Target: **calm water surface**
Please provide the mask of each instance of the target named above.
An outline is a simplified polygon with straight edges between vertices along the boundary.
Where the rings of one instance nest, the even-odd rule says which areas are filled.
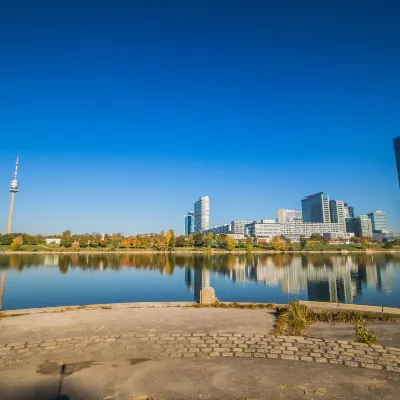
[[[201,287],[211,285],[220,301],[257,302],[270,302],[285,303],[295,299],[338,302],[400,307],[400,255],[354,255],[348,256],[326,255],[240,255],[188,255],[41,255],[33,255],[0,255],[0,309],[11,309],[104,303],[160,301],[189,301],[198,300]]]

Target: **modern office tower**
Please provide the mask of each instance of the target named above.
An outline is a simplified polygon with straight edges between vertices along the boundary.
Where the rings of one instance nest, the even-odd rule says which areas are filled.
[[[322,192],[305,197],[302,201],[302,208],[303,220],[304,222],[327,223],[331,222],[330,214],[329,201],[329,195]]]
[[[388,231],[388,227],[386,217],[386,213],[383,211],[378,210],[367,214],[370,220],[371,220],[372,230],[374,232],[383,232]]]
[[[200,232],[204,230],[209,229],[209,210],[210,212],[209,203],[209,197],[207,196],[201,196],[198,201],[194,204],[194,231],[196,232]]]
[[[394,141],[395,156],[396,158],[397,168],[399,183],[400,186],[400,136],[394,139]]]
[[[370,218],[366,215],[361,215],[358,217],[350,218],[346,219],[346,231],[349,233],[354,233],[355,236],[360,237],[373,237],[372,226],[372,224]]]
[[[187,213],[185,217],[185,236],[189,236],[190,234],[194,233],[194,212],[191,212],[191,211]]]
[[[354,207],[350,206],[346,203],[344,203],[344,213],[345,219],[348,218],[354,218],[355,214],[354,213]]]
[[[17,179],[18,167],[18,158],[17,156],[14,177],[12,181],[11,182],[9,191],[11,192],[11,199],[9,212],[8,219],[7,229],[7,233],[11,233],[12,231],[12,224],[14,207],[15,195],[19,190],[18,191],[19,184]]]
[[[344,224],[345,222],[345,212],[344,201],[332,200],[329,202],[330,210],[331,222],[334,223],[340,223]]]
[[[231,221],[230,233],[235,234],[244,234],[245,227],[246,225],[255,222],[253,221],[249,221],[242,220],[238,221]]]
[[[303,220],[302,211],[300,211],[285,209],[280,208],[279,210],[278,208],[278,223],[293,222],[297,221],[301,222]]]

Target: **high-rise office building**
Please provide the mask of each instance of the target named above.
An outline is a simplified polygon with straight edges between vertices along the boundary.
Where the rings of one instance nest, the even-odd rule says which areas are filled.
[[[279,223],[292,222],[301,222],[303,218],[302,215],[302,211],[283,209],[279,208],[281,209],[278,209],[278,221]]]
[[[332,200],[329,203],[330,208],[330,212],[331,222],[334,223],[340,223],[344,224],[345,222],[345,212],[344,201]]]
[[[302,201],[302,207],[303,221],[305,222],[328,223],[332,222],[331,221],[329,203],[329,195],[321,192],[305,197]]]
[[[399,186],[400,184],[400,136],[394,139],[394,147],[396,160],[397,166],[398,177],[399,181]]]
[[[204,230],[209,229],[209,197],[207,196],[201,196],[198,201],[194,204],[194,230],[195,232],[199,232]]]
[[[372,226],[370,218],[366,215],[361,215],[358,217],[350,218],[346,219],[346,229],[347,233],[354,233],[355,236],[360,237],[373,237]]]
[[[188,212],[185,217],[185,236],[189,236],[190,234],[194,233],[194,212]]]
[[[350,206],[346,203],[344,203],[344,213],[345,219],[348,218],[355,218],[354,207]]]
[[[384,232],[388,231],[388,227],[386,218],[386,214],[384,211],[378,210],[367,214],[370,220],[371,220],[372,230],[374,232]]]

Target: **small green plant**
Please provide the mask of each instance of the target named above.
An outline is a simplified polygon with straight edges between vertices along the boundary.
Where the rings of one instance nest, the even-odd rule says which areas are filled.
[[[368,345],[369,346],[371,346],[377,343],[377,338],[376,334],[365,327],[365,324],[357,324],[355,328],[356,333],[355,340],[356,342],[360,343],[364,343]]]
[[[291,302],[285,307],[278,311],[279,315],[277,321],[275,329],[275,333],[278,335],[302,336],[304,332],[310,324],[309,310],[308,310],[307,306],[300,304],[297,302]]]

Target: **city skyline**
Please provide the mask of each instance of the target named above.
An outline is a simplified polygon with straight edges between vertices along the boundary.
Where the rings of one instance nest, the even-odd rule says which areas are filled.
[[[26,2],[22,8],[14,2],[5,2],[0,17],[0,34],[8,40],[3,43],[1,72],[4,79],[0,101],[0,127],[2,134],[0,154],[0,231],[5,232],[10,201],[8,189],[12,164],[18,154],[23,161],[22,190],[17,197],[13,231],[51,234],[69,229],[75,232],[122,232],[126,234],[172,229],[183,234],[182,216],[202,192],[213,200],[212,225],[221,225],[232,220],[254,220],[273,216],[278,208],[299,209],[298,199],[306,194],[328,189],[331,198],[349,201],[359,215],[378,209],[386,210],[391,229],[400,230],[400,193],[392,139],[399,136],[398,110],[400,103],[399,60],[394,49],[400,48],[400,28],[395,4],[366,4],[322,2],[312,7],[255,1],[185,2],[170,4],[156,0],[152,2],[102,2],[95,7],[87,2]]]

